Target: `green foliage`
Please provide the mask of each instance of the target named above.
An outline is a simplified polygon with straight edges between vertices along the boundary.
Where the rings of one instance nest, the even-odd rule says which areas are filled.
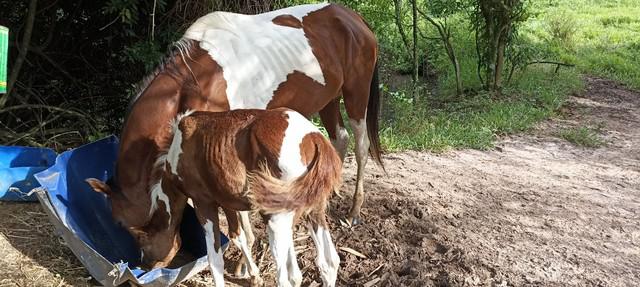
[[[547,25],[547,31],[552,37],[549,41],[558,41],[558,44],[569,50],[573,50],[574,44],[574,36],[577,31],[577,23],[574,15],[565,11],[561,11],[553,14],[549,14],[546,19]]]
[[[499,136],[528,130],[536,123],[554,114],[555,110],[563,103],[568,93],[580,89],[582,85],[579,75],[572,71],[561,71],[557,74],[546,68],[533,68],[515,78],[513,86],[504,91],[503,97],[496,99],[486,92],[455,102],[444,102],[441,107],[414,106],[407,94],[401,91],[387,92],[385,105],[388,109],[381,132],[381,142],[387,150],[394,151],[407,149],[441,151],[458,148],[467,148],[486,149],[491,148]]]
[[[552,6],[542,5],[543,1],[535,1],[534,9],[537,15],[533,20],[527,22],[527,30],[533,40],[546,46],[547,57],[575,64],[581,72],[610,78],[624,83],[633,88],[640,88],[640,32],[640,6],[638,1],[628,0],[611,1],[575,0],[553,2]],[[562,34],[567,34],[567,40],[558,41]]]
[[[599,130],[595,128],[583,126],[584,127],[578,127],[563,129],[557,134],[562,138],[576,145],[591,148],[596,148],[601,147],[605,145],[605,141],[599,136]]]

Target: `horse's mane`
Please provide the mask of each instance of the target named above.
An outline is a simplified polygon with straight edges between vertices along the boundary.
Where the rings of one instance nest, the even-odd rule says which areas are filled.
[[[185,117],[190,115],[195,111],[191,110],[188,110],[183,113],[178,114],[177,116],[170,121],[167,125],[161,128],[170,128],[170,133],[165,136],[160,145],[159,153],[153,165],[151,172],[151,176],[149,177],[148,186],[152,188],[146,190],[151,193],[152,197],[158,195],[154,195],[153,191],[160,183],[168,158],[173,137],[178,129],[180,121]],[[150,209],[150,213],[153,213],[157,208],[156,200],[152,199],[152,204]]]
[[[182,76],[176,66],[176,62],[177,56],[180,56],[189,70],[191,70],[186,61],[187,58],[191,59],[190,53],[196,42],[195,40],[184,38],[182,38],[171,45],[167,54],[159,63],[156,67],[153,72],[143,78],[136,86],[134,95],[130,100],[124,118],[125,122],[129,115],[134,104],[147,89],[152,81],[161,73],[167,71],[171,76],[178,77]]]

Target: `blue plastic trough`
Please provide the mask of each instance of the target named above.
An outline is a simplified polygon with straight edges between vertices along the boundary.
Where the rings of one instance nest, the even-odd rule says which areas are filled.
[[[206,250],[204,235],[192,209],[187,207],[181,228],[183,246],[180,252],[193,255],[194,260],[182,266],[174,268],[158,268],[146,272],[138,267],[140,263],[140,251],[136,247],[131,236],[112,221],[111,212],[108,200],[104,195],[92,191],[84,179],[94,177],[105,181],[112,175],[117,154],[118,140],[115,135],[63,153],[57,157],[53,166],[35,175],[42,188],[37,189],[37,196],[56,228],[56,232],[63,238],[68,246],[96,280],[105,286],[116,286],[130,282],[143,286],[169,286],[174,285],[192,276],[207,267]],[[227,238],[223,236],[224,243],[227,244]]]
[[[0,200],[7,201],[37,201],[36,195],[27,195],[32,189],[40,186],[33,175],[48,168],[55,162],[56,154],[53,150],[45,148],[41,148],[14,146],[0,146]]]

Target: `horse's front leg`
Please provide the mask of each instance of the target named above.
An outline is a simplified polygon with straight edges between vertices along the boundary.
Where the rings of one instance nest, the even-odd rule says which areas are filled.
[[[243,229],[239,227],[239,222],[238,215],[235,211],[229,210],[223,208],[226,216],[229,228],[229,236],[231,240],[242,252],[243,256],[239,263],[246,262],[248,272],[251,277],[251,286],[260,286],[264,283],[259,273],[259,269],[255,263],[252,255],[250,246],[248,244],[248,237]],[[252,232],[251,227],[248,231]],[[253,237],[253,234],[250,235]]]

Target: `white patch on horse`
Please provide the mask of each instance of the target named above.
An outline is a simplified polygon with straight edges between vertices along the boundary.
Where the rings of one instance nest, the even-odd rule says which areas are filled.
[[[331,139],[331,142],[335,149],[336,149],[342,160],[344,160],[344,156],[345,156],[348,145],[349,135],[346,129],[338,124],[336,124],[336,139]]]
[[[325,86],[325,79],[320,65],[302,29],[273,24],[273,19],[282,15],[291,15],[302,22],[304,17],[310,13],[326,7],[328,3],[297,6],[256,15],[247,15],[224,12],[214,12],[200,18],[185,31],[184,38],[192,39],[200,42],[201,48],[207,51],[223,70],[223,75],[227,85],[226,94],[230,109],[249,108],[255,108],[264,109],[271,100],[279,85],[287,80],[287,76],[295,71],[299,71],[319,83]]]
[[[310,223],[308,229],[315,244],[317,250],[316,264],[320,272],[320,276],[323,282],[323,286],[334,286],[337,278],[337,272],[339,267],[340,259],[334,244],[333,243],[329,231],[321,226],[318,226],[316,231]]]
[[[215,244],[215,240],[213,228],[213,224],[208,218],[203,226],[205,233],[205,238],[208,257],[208,260],[212,275],[214,279],[215,286],[224,286],[224,263],[222,247],[216,251]]]
[[[304,137],[309,133],[320,132],[310,121],[300,114],[294,111],[287,111],[288,119],[288,125],[285,131],[281,148],[279,153],[278,166],[282,173],[280,179],[286,181],[292,180],[304,174],[307,170],[307,166],[302,161],[300,145]]]
[[[192,199],[190,198],[187,199],[187,204],[193,208],[195,208],[195,206]]]
[[[293,225],[294,212],[287,212],[283,213],[277,213],[270,216],[267,226],[267,230],[269,239],[269,244],[273,257],[276,262],[277,276],[276,280],[279,286],[288,286],[297,278],[294,278],[295,274],[290,274],[289,272],[290,266],[286,266],[289,264],[297,264],[297,262],[289,262],[290,249],[293,248],[293,233],[292,229]]]
[[[163,201],[165,206],[165,211],[167,212],[169,220],[169,224],[170,226],[171,216],[170,207],[169,203],[169,199],[162,189],[162,180],[159,180],[156,184],[152,186],[151,193],[151,206],[149,214],[150,217],[157,210],[158,206],[158,200]]]
[[[356,153],[356,159],[359,165],[361,160],[366,160],[368,155],[368,148],[370,144],[369,139],[367,133],[366,117],[358,121],[351,119],[349,120],[355,136],[356,146],[355,145]]]
[[[178,176],[177,169],[179,158],[182,153],[182,133],[179,128],[179,124],[182,119],[192,114],[195,111],[188,110],[182,114],[179,114],[170,124],[173,135],[173,139],[166,157],[166,159],[170,166],[171,171],[174,175]]]

